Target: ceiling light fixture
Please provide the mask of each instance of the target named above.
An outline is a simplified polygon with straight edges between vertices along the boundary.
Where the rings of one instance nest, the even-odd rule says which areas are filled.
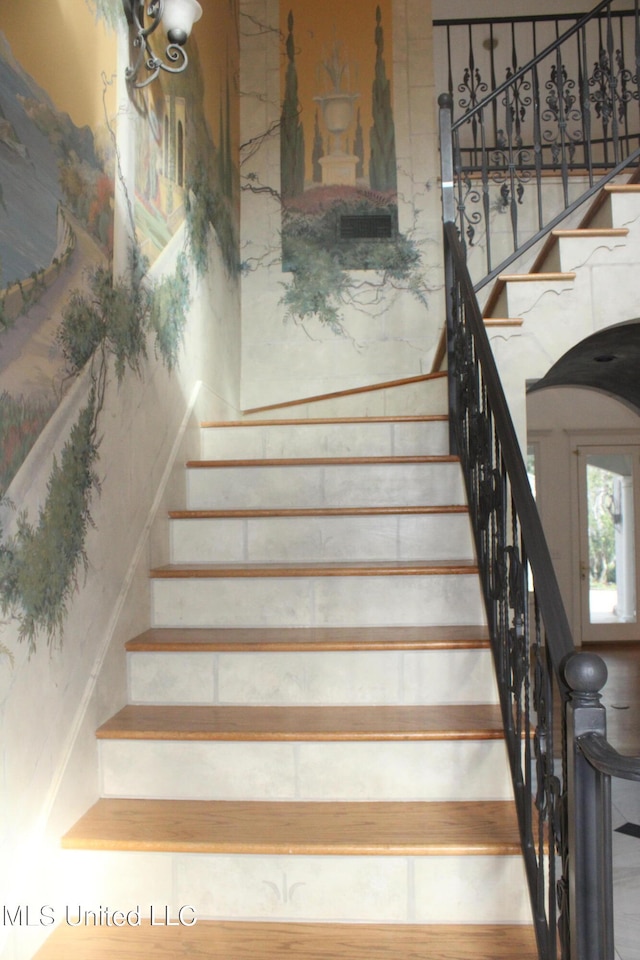
[[[184,46],[191,32],[192,26],[202,16],[202,9],[197,0],[151,0],[145,10],[145,0],[122,0],[124,12],[128,23],[135,32],[133,46],[139,48],[139,54],[134,64],[126,68],[125,74],[127,82],[136,89],[147,86],[158,76],[161,70],[171,73],[179,73],[184,71],[188,63],[188,59]],[[162,22],[168,41],[165,52],[166,62],[159,57],[150,46],[149,38]],[[139,71],[144,65],[149,75],[138,81]]]

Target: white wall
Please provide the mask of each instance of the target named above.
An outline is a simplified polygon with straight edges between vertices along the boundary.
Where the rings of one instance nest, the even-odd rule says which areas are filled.
[[[382,296],[367,289],[368,282],[377,276],[375,272],[351,272],[353,282],[362,285],[358,300],[344,310],[345,336],[333,334],[314,320],[301,325],[285,321],[285,307],[281,304],[283,275],[280,260],[280,203],[267,193],[243,192],[241,259],[250,267],[243,280],[242,408],[247,408],[429,372],[442,322],[441,215],[438,185],[439,165],[436,136],[436,100],[433,83],[430,4],[421,0],[395,0],[393,7],[393,92],[398,170],[399,224],[401,232],[410,232],[420,247],[428,303],[426,308],[409,293],[387,287]],[[278,0],[243,0],[241,7],[241,142],[249,145],[244,154],[241,175],[256,174],[255,184],[280,190],[279,145],[278,134],[265,137],[256,151],[256,141],[279,121],[281,97],[280,88],[281,42],[278,30]],[[260,24],[277,28],[273,30],[260,29]]]

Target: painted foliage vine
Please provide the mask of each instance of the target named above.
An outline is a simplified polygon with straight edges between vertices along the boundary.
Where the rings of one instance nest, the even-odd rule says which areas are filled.
[[[35,651],[37,634],[43,633],[50,645],[60,638],[70,600],[78,584],[78,576],[87,563],[84,541],[92,523],[90,509],[92,496],[100,487],[96,466],[99,450],[99,424],[111,361],[119,383],[128,369],[141,375],[148,342],[153,342],[158,355],[170,370],[175,366],[186,320],[190,292],[185,255],[179,256],[175,275],[166,277],[154,287],[145,276],[145,263],[134,246],[128,277],[114,281],[111,270],[99,267],[91,275],[88,295],[75,291],[64,313],[58,336],[70,375],[75,377],[89,364],[91,387],[89,397],[62,450],[59,461],[55,458],[47,486],[47,496],[35,523],[31,523],[25,514],[18,515],[16,532],[6,539],[0,526],[0,608],[4,616],[15,618],[19,625],[19,639],[28,643],[30,652]]]

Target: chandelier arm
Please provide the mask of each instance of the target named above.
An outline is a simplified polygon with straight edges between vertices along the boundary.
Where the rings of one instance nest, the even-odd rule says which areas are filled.
[[[125,14],[128,22],[135,31],[133,46],[138,48],[138,55],[134,64],[126,68],[125,75],[127,82],[135,89],[144,88],[156,79],[161,70],[166,72],[175,74],[183,72],[188,64],[188,56],[181,43],[170,42],[165,50],[166,63],[152,49],[148,39],[160,24],[164,11],[164,0],[152,0],[146,9],[146,15],[149,20],[148,26],[144,26],[145,16],[145,0],[122,0]],[[138,74],[143,65],[150,74],[143,80],[137,80]]]

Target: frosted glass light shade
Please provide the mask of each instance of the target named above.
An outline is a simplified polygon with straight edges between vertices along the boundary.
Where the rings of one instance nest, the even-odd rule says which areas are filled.
[[[194,23],[199,20],[202,15],[202,6],[195,0],[165,0],[162,21],[168,37],[172,43],[184,44],[190,35]]]

